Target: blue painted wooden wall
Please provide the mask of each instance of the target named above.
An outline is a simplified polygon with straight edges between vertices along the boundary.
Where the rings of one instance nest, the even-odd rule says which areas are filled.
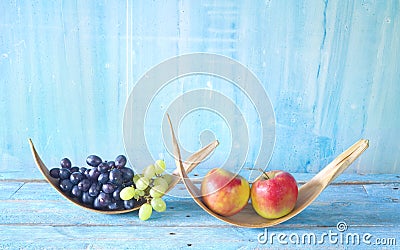
[[[68,156],[77,164],[83,164],[87,154],[98,153],[108,160],[124,151],[122,128],[123,113],[129,93],[143,74],[154,66],[171,57],[192,52],[208,52],[228,56],[247,66],[260,80],[272,103],[276,118],[276,142],[269,168],[282,168],[294,172],[316,172],[337,155],[360,138],[370,139],[370,149],[347,171],[361,173],[400,173],[400,137],[397,131],[400,127],[400,2],[396,0],[378,1],[341,1],[337,0],[289,1],[145,1],[56,1],[50,0],[28,1],[6,0],[0,2],[0,149],[0,178],[41,177],[33,163],[27,141],[31,137],[46,163],[54,166],[63,156]],[[157,95],[158,105],[146,122],[146,140],[155,158],[166,154],[160,134],[160,118],[169,102],[193,89],[213,88],[234,101],[247,119],[251,144],[246,161],[249,166],[254,160],[262,138],[259,134],[260,125],[251,103],[241,90],[229,84],[218,84],[216,79],[189,79],[173,82]],[[219,117],[203,110],[191,114],[181,121],[180,141],[187,150],[195,150],[200,146],[198,136],[204,129],[210,129],[222,144],[209,161],[209,165],[222,163],[230,148],[229,124]],[[211,87],[206,81],[216,81]]]

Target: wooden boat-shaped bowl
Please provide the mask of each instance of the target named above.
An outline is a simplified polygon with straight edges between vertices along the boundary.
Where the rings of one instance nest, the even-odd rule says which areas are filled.
[[[218,219],[227,223],[241,227],[256,228],[263,228],[273,226],[288,220],[292,218],[301,212],[311,204],[332,181],[336,178],[368,148],[369,144],[369,140],[361,139],[341,154],[317,174],[310,180],[299,188],[298,198],[294,209],[287,215],[277,219],[265,219],[257,214],[250,203],[241,211],[233,216],[227,217],[215,213],[204,204],[201,198],[201,193],[199,189],[189,178],[186,169],[189,167],[184,167],[181,159],[179,146],[175,137],[171,122],[170,123],[171,131],[176,162],[180,174],[184,184],[192,197],[197,204],[208,213]]]
[[[117,210],[100,210],[89,207],[84,204],[80,203],[77,199],[67,195],[61,191],[58,184],[58,180],[50,176],[49,170],[43,162],[37,152],[31,139],[28,139],[35,163],[45,178],[64,198],[81,207],[91,211],[106,214],[118,214],[131,212],[139,209],[144,202],[140,203],[135,207],[131,209]],[[186,173],[190,173],[198,164],[198,163],[202,161],[218,146],[219,142],[215,140],[192,155],[182,164],[185,165],[184,170]],[[167,193],[176,186],[176,185],[180,180],[179,170],[177,167],[172,173],[172,180],[166,192]]]

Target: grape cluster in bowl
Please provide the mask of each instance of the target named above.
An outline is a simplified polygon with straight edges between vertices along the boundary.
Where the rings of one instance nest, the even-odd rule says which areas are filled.
[[[150,218],[153,209],[160,213],[166,210],[166,204],[161,198],[165,193],[168,188],[171,176],[167,174],[161,175],[165,170],[165,164],[163,160],[157,160],[155,164],[150,165],[144,169],[143,174],[135,174],[133,170],[126,166],[127,160],[124,155],[117,156],[114,161],[103,161],[98,155],[89,155],[86,160],[88,166],[82,167],[72,166],[71,161],[67,158],[63,158],[60,162],[60,167],[51,169],[49,173],[51,177],[58,180],[59,189],[64,193],[77,201],[84,206],[98,210],[114,211],[119,210],[129,210],[140,206],[139,213],[139,217],[142,221]]]

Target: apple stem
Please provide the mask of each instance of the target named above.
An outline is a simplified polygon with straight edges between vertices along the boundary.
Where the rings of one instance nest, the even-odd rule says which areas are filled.
[[[263,169],[259,168],[259,170],[263,173],[267,180],[271,179],[270,178],[268,175]]]

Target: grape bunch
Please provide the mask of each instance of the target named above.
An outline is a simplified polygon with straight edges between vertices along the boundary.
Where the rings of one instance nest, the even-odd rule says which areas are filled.
[[[127,210],[140,206],[139,213],[139,219],[144,220],[150,219],[153,209],[158,212],[162,212],[166,210],[166,205],[164,201],[161,197],[165,194],[172,179],[172,175],[166,174],[162,175],[166,168],[164,160],[158,160],[153,164],[145,168],[142,174],[135,174],[133,170],[126,166],[127,160],[123,154],[116,157],[115,161],[103,161],[98,155],[89,155],[86,160],[88,166],[82,167],[72,166],[71,161],[67,158],[63,158],[60,162],[60,167],[50,169],[50,176],[57,179],[60,190],[80,203],[87,207],[99,210]]]
[[[99,210],[119,210],[130,209],[143,203],[145,200],[139,199],[134,202],[126,202],[120,199],[119,193],[124,187],[132,185],[133,181],[134,171],[130,168],[126,167],[127,159],[123,154],[116,157],[115,161],[103,161],[99,156],[93,155],[89,155],[86,160],[88,166],[82,167],[72,166],[71,161],[67,158],[62,159],[60,163],[61,168],[53,168],[49,171],[51,177],[59,179],[59,188],[67,195],[72,197],[87,207]]]
[[[153,210],[160,212],[164,212],[166,209],[166,205],[165,201],[161,198],[167,190],[172,179],[172,176],[168,174],[164,174],[166,167],[164,160],[157,160],[155,163],[150,165],[145,168],[141,174],[135,174],[133,177],[133,183],[130,185],[123,188],[120,193],[120,198],[125,201],[137,200],[141,199],[145,199],[145,203],[140,206],[139,213],[139,219],[146,220],[150,218]]]

